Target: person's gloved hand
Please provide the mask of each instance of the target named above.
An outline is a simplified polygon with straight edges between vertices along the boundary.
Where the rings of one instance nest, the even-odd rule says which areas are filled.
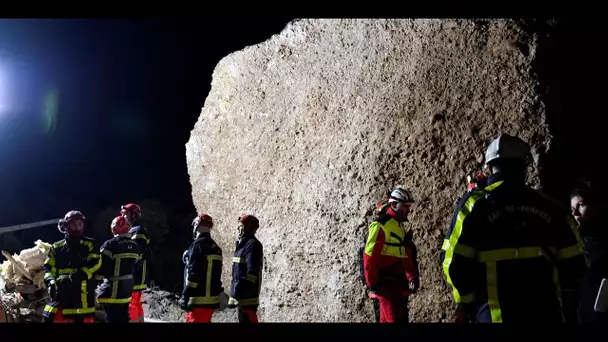
[[[47,289],[50,300],[54,302],[55,301],[57,301],[58,295],[57,288],[56,284],[54,280],[51,280],[48,285],[48,289]]]
[[[230,297],[228,303],[228,307],[231,308],[236,308],[238,305],[238,301],[234,298]]]
[[[416,293],[419,288],[420,284],[419,283],[419,278],[416,277],[409,281],[409,289],[411,293]]]
[[[182,310],[189,311],[191,310],[191,306],[189,306],[189,297],[182,295],[179,300],[179,305]]]

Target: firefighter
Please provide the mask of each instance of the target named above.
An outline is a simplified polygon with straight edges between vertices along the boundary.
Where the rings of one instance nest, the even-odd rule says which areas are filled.
[[[598,300],[602,280],[608,278],[608,229],[608,201],[605,197],[606,190],[598,187],[599,183],[584,181],[579,184],[572,192],[570,196],[572,214],[579,224],[579,231],[582,237],[586,253],[589,259],[589,267],[581,282],[581,291],[579,313],[579,323],[595,323],[608,322],[608,308],[601,307],[602,300]]]
[[[378,217],[370,224],[368,236],[363,256],[365,277],[368,288],[372,291],[379,302],[379,322],[384,323],[407,323],[409,319],[408,300],[409,294],[417,292],[419,285],[419,277],[416,248],[413,242],[411,231],[406,232],[401,223],[406,221],[414,200],[409,192],[401,187],[397,187],[389,194],[388,205],[383,207]]]
[[[491,143],[485,152],[485,163],[491,171],[486,186],[467,193],[457,206],[440,253],[447,282],[452,288],[454,297],[468,319],[478,323],[575,322],[578,282],[586,267],[586,261],[580,239],[573,219],[565,208],[525,184],[527,166],[531,160],[530,148],[523,140],[503,133]]]
[[[137,266],[137,271],[134,278],[134,283],[132,297],[129,308],[131,322],[144,323],[144,312],[141,300],[141,292],[146,289],[149,281],[149,273],[150,247],[150,240],[149,235],[146,229],[140,225],[136,225],[142,214],[141,209],[136,203],[130,203],[121,207],[120,215],[126,218],[130,227],[129,234],[131,234],[131,239],[138,244],[142,257]]]
[[[228,304],[231,307],[238,307],[238,314],[239,322],[244,323],[258,323],[257,310],[259,303],[259,297],[262,279],[263,261],[263,247],[259,240],[254,236],[259,227],[259,221],[255,216],[249,215],[245,215],[239,218],[239,238],[236,244],[236,249],[233,258],[231,292]]]
[[[84,231],[85,217],[80,211],[73,210],[68,212],[63,219],[58,221],[58,230],[65,235],[64,239],[53,244],[44,263],[44,280],[49,292],[50,302],[43,310],[44,322],[75,323],[93,323],[95,311],[95,282],[94,275],[103,263],[99,254],[95,251],[93,239],[83,236]]]
[[[129,308],[129,304],[131,300],[134,280],[134,275],[141,256],[138,244],[132,240],[129,231],[129,226],[126,218],[122,216],[116,216],[111,223],[111,230],[114,237],[106,242],[101,246],[100,251],[102,258],[102,265],[95,279],[103,281],[97,291],[97,301],[105,308],[105,323],[129,323],[130,319]]]
[[[213,222],[212,217],[206,214],[201,214],[192,221],[194,242],[191,245],[184,259],[186,263],[185,272],[186,277],[182,294],[179,303],[182,309],[188,311],[186,317],[186,322],[191,323],[209,323],[215,310],[219,307],[220,299],[220,294],[224,291],[221,280],[222,268],[222,250],[211,237],[210,231],[213,227]]]

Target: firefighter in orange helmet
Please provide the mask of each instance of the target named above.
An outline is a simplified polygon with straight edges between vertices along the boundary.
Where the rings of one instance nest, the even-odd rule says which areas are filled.
[[[141,300],[141,292],[148,287],[149,278],[150,242],[150,237],[146,229],[142,226],[138,224],[138,220],[142,217],[142,212],[140,206],[134,203],[130,203],[121,207],[120,215],[126,218],[130,227],[129,234],[131,234],[131,239],[136,242],[139,246],[142,257],[139,263],[134,279],[134,283],[132,297],[129,308],[131,322],[135,322],[144,323],[144,312]]]
[[[219,297],[223,290],[221,278],[223,258],[222,257],[222,250],[211,237],[210,231],[213,227],[213,222],[212,217],[206,214],[201,214],[192,221],[194,241],[183,258],[185,265],[185,282],[182,294],[179,303],[181,308],[187,311],[186,322],[191,323],[209,323],[215,310],[219,307],[220,302]]]
[[[129,225],[127,219],[122,216],[116,216],[111,223],[111,230],[114,237],[107,241],[101,246],[100,251],[102,258],[102,266],[99,271],[96,279],[102,281],[97,292],[97,301],[105,308],[105,323],[129,323],[130,319],[129,307],[132,297],[132,293],[136,268],[141,258],[141,254],[138,244],[132,240],[129,231]]]

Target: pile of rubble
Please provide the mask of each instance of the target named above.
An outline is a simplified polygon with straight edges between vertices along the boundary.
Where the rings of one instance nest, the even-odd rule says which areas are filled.
[[[43,264],[51,246],[49,243],[38,240],[32,248],[23,250],[18,254],[11,255],[5,251],[0,252],[7,260],[0,265],[0,322],[29,322],[40,321],[42,316],[42,311],[47,301]]]

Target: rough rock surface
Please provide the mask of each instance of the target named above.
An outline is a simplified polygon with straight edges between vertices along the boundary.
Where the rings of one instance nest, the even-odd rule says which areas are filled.
[[[187,159],[194,203],[199,211],[211,214],[217,222],[214,235],[225,252],[225,286],[229,288],[230,259],[236,235],[237,217],[243,213],[255,213],[262,223],[258,235],[265,248],[265,264],[260,312],[262,322],[370,322],[373,318],[371,305],[358,277],[357,249],[366,235],[372,208],[387,190],[398,183],[412,189],[418,201],[410,220],[421,255],[421,291],[411,298],[411,320],[418,322],[452,322],[454,305],[438,263],[438,251],[458,196],[464,192],[466,174],[481,169],[485,146],[501,132],[516,134],[532,144],[535,157],[547,151],[551,139],[545,120],[545,108],[538,96],[537,78],[532,69],[537,45],[535,36],[527,35],[517,21],[505,20],[339,20],[303,20],[290,23],[283,32],[260,44],[246,48],[222,59],[214,70],[212,87],[187,146]],[[538,184],[538,172],[534,168],[528,181]]]

